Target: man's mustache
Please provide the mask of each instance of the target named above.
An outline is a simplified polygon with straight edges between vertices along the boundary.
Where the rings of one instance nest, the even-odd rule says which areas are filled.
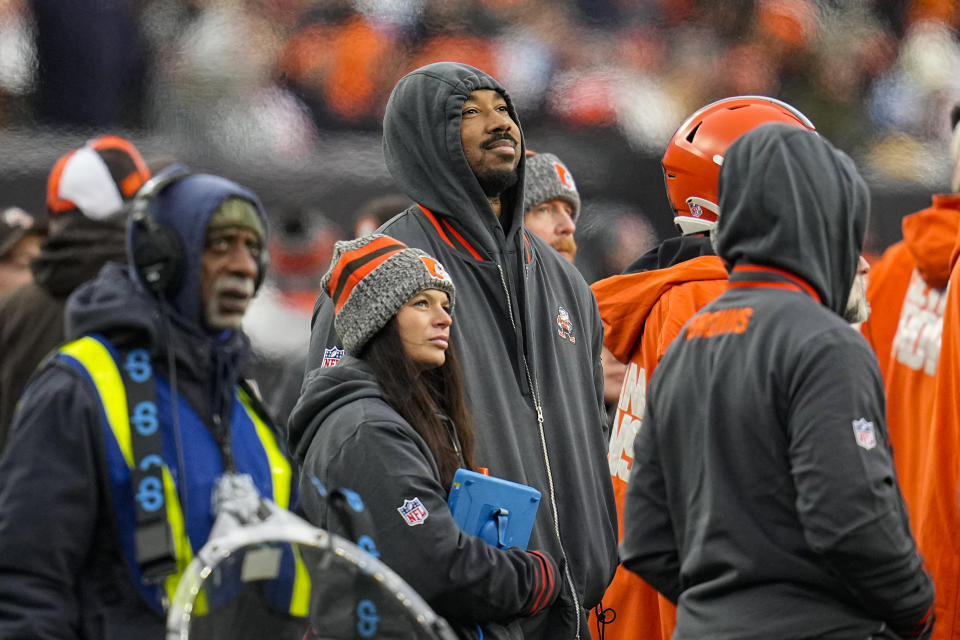
[[[577,252],[577,245],[573,236],[571,235],[559,237],[552,245],[552,247],[559,252],[567,252],[571,254],[571,257],[575,256]]]
[[[511,142],[515,149],[519,144],[518,142],[510,133],[504,132],[500,133],[494,134],[485,142],[483,146],[488,149],[496,142],[502,140],[507,140]]]
[[[252,297],[255,291],[255,283],[253,279],[232,275],[225,275],[215,280],[213,288],[215,294],[230,293]]]

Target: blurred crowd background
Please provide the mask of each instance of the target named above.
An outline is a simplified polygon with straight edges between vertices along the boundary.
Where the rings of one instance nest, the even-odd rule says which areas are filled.
[[[149,159],[177,158],[197,170],[219,173],[254,188],[264,199],[277,230],[274,255],[279,275],[294,277],[325,268],[333,240],[356,234],[358,219],[405,207],[383,164],[379,133],[384,106],[395,81],[411,69],[436,60],[460,60],[491,72],[508,88],[517,104],[529,149],[556,153],[574,172],[584,204],[577,231],[578,265],[589,282],[616,272],[673,230],[659,163],[667,141],[688,113],[715,99],[736,94],[761,94],[781,98],[806,112],[820,132],[854,157],[874,191],[869,250],[877,252],[900,238],[899,220],[949,185],[949,111],[960,99],[960,4],[954,0],[0,0],[0,206],[18,205],[42,217],[46,176],[56,157],[94,135],[114,133],[130,138]]]

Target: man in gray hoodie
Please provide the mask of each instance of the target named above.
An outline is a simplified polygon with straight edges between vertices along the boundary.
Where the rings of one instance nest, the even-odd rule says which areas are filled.
[[[523,228],[524,146],[519,121],[508,93],[490,75],[464,64],[436,63],[413,71],[398,82],[386,107],[383,144],[387,166],[397,183],[416,204],[382,226],[380,230],[441,260],[458,284],[458,319],[451,336],[460,356],[477,437],[476,462],[495,476],[536,487],[543,495],[529,547],[547,551],[562,567],[564,587],[560,600],[546,612],[523,622],[526,638],[587,638],[586,611],[598,603],[616,568],[616,514],[606,459],[607,432],[602,394],[601,350],[603,329],[594,298],[579,272],[549,245]],[[335,364],[342,352],[333,325],[333,305],[321,295],[315,315],[307,370]],[[309,446],[310,415],[295,412],[288,426],[291,450],[299,463]]]
[[[851,160],[814,132],[779,123],[762,125],[739,138],[727,151],[719,178],[720,214],[714,241],[731,274],[727,291],[692,317],[670,347],[650,380],[642,429],[638,432],[624,510],[623,564],[678,605],[675,639],[757,640],[775,638],[927,638],[933,626],[933,588],[917,554],[894,469],[885,420],[883,386],[875,357],[864,339],[845,320],[858,270],[869,210],[868,190]]]

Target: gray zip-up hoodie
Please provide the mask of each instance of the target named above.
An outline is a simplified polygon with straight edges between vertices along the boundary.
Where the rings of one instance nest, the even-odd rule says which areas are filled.
[[[603,411],[600,355],[603,328],[593,296],[579,272],[535,235],[525,233],[522,224],[523,158],[518,168],[519,182],[502,195],[504,215],[498,220],[463,154],[460,138],[461,107],[472,90],[491,89],[503,94],[514,122],[519,122],[508,95],[494,78],[465,64],[439,63],[420,68],[401,79],[391,95],[385,116],[383,146],[387,165],[397,183],[417,204],[385,224],[380,231],[423,250],[442,262],[458,287],[457,313],[451,332],[464,369],[468,399],[477,434],[476,463],[497,476],[538,488],[543,496],[529,547],[544,550],[564,565],[567,586],[561,599],[546,614],[525,621],[526,637],[546,637],[548,625],[557,638],[587,637],[584,608],[597,605],[616,568],[616,515],[606,458],[607,433]],[[333,328],[333,307],[326,295],[320,295],[313,325],[308,371],[323,365],[325,351],[339,344]]]
[[[777,124],[761,126],[740,138],[729,148],[720,177],[720,217],[716,239],[719,253],[732,267],[728,291],[689,320],[651,377],[643,428],[638,434],[624,511],[623,564],[678,604],[675,639],[863,638],[878,637],[927,637],[933,599],[932,583],[921,567],[895,476],[885,423],[883,386],[873,353],[860,334],[842,319],[868,224],[868,193],[851,160],[815,133]]]

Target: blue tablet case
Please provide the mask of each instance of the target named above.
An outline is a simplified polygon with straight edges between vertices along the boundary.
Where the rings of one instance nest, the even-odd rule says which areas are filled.
[[[464,532],[477,536],[492,545],[502,548],[517,546],[525,549],[529,541],[541,495],[537,489],[525,485],[460,468],[455,474],[448,500],[448,504],[455,520]]]

